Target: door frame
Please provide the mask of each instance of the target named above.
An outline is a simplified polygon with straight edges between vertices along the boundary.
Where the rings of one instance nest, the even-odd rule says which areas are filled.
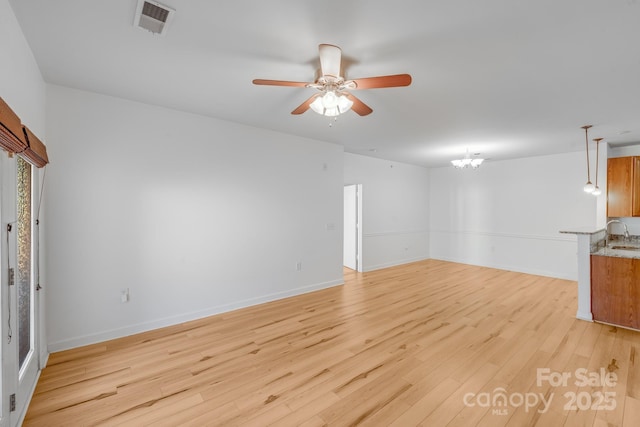
[[[355,247],[356,271],[363,272],[363,261],[362,238],[362,184],[344,184],[344,190],[348,187],[355,187],[355,197],[356,207],[355,212],[356,232]],[[343,226],[343,252],[345,244],[346,234]],[[346,217],[346,206],[343,205],[343,213]]]
[[[0,335],[0,372],[2,387],[0,395],[0,426],[4,427],[13,426],[12,419],[14,412],[9,411],[9,396],[15,392],[17,381],[17,346],[8,342],[9,330],[9,308],[13,309],[13,302],[10,291],[8,274],[12,256],[11,250],[12,246],[8,228],[15,215],[15,167],[4,151],[0,151]]]

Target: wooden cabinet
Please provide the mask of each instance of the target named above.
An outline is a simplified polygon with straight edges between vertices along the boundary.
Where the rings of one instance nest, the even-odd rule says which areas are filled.
[[[640,329],[640,259],[591,255],[591,309],[594,320],[636,329]]]
[[[625,217],[640,216],[640,156],[633,156],[631,157],[612,158],[608,159],[607,172],[607,217]]]

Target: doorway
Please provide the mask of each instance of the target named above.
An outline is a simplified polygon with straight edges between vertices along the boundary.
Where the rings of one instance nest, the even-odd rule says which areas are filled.
[[[362,220],[362,204],[361,200],[362,192],[362,184],[344,185],[344,205],[343,250],[343,263],[344,267],[360,272],[362,272],[362,233],[361,228]]]

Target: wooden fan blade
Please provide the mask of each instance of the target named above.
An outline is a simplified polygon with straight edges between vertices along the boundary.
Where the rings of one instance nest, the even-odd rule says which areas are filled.
[[[328,44],[319,44],[319,52],[322,76],[340,77],[341,59],[341,49],[336,46]]]
[[[396,87],[407,86],[411,84],[412,80],[411,76],[408,74],[399,74],[395,75],[382,76],[358,79],[353,80],[357,85],[356,89],[366,89],[379,88]]]
[[[290,113],[293,115],[298,115],[303,113],[307,111],[310,107],[310,105],[315,99],[320,94],[315,94],[309,98],[305,101],[299,106]]]
[[[359,99],[352,94],[347,94],[347,98],[353,102],[351,109],[352,110],[361,116],[364,116],[370,114],[373,110]]]
[[[255,79],[254,79],[252,84],[261,85],[286,86],[299,87],[305,87],[310,83],[305,82],[283,81],[277,80]]]

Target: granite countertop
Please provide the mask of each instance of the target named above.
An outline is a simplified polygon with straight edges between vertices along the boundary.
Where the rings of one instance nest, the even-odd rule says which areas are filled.
[[[559,231],[560,233],[567,234],[574,234],[579,235],[577,234],[591,235],[596,234],[602,231],[604,231],[604,228],[601,228],[589,226],[586,226],[582,227],[575,227],[568,229]]]
[[[620,236],[611,236],[615,238],[607,242],[606,247],[604,240],[593,246],[591,254],[594,255],[625,258],[633,258],[640,259],[640,236],[633,236],[629,239],[625,240]]]

